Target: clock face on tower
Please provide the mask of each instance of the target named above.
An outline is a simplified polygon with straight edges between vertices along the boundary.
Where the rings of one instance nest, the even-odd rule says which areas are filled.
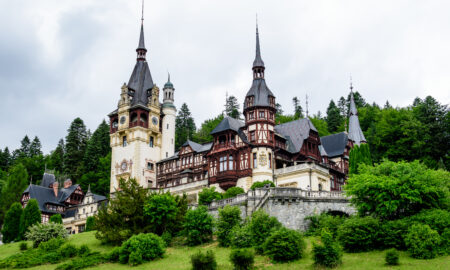
[[[124,117],[123,115],[120,119],[120,123],[123,124],[125,123],[126,119],[125,115]]]
[[[155,117],[152,117],[152,121],[153,125],[157,125],[158,124],[158,120],[157,117],[153,116]]]

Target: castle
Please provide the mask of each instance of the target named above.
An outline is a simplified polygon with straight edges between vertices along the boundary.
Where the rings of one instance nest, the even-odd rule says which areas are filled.
[[[122,86],[118,108],[110,113],[110,126],[112,155],[110,193],[120,190],[119,179],[135,178],[142,187],[153,189],[162,189],[176,194],[187,193],[189,201],[196,202],[198,193],[205,187],[215,186],[216,190],[223,191],[235,186],[242,187],[246,192],[253,183],[268,180],[273,181],[277,187],[293,187],[313,191],[340,191],[348,173],[348,156],[351,148],[366,141],[360,127],[356,107],[351,93],[349,120],[349,131],[321,137],[309,118],[305,118],[282,124],[275,123],[276,105],[276,96],[269,88],[265,79],[265,65],[261,56],[258,27],[256,27],[256,53],[252,68],[253,74],[253,81],[246,95],[243,108],[244,121],[226,117],[211,133],[214,138],[212,142],[200,144],[187,140],[176,153],[174,147],[176,109],[174,105],[174,88],[169,78],[163,89],[163,102],[160,103],[159,88],[154,84],[146,57],[147,50],[144,43],[144,32],[142,23],[137,51],[137,61],[128,83]]]

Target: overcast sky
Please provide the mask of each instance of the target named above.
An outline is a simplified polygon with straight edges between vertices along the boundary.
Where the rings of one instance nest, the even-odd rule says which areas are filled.
[[[410,105],[415,97],[433,96],[446,105],[450,99],[450,1],[244,1],[240,0],[214,1],[209,0],[197,1],[146,0],[144,26],[147,56],[154,81],[162,89],[169,70],[175,89],[175,102],[178,109],[183,102],[187,102],[198,127],[203,120],[214,117],[222,111],[226,93],[236,96],[241,104],[252,81],[251,67],[255,51],[255,14],[258,14],[262,56],[266,66],[266,82],[286,112],[292,112],[292,96],[298,96],[304,107],[305,95],[309,96],[310,112],[325,111],[329,101],[348,94],[349,76],[353,77],[354,86],[368,102],[375,102],[382,105],[388,100],[394,106]],[[16,149],[24,135],[41,138],[45,154],[55,148],[59,139],[66,136],[67,129],[74,118],[81,117],[92,131],[117,105],[121,85],[128,80],[135,63],[140,23],[141,0],[13,0],[0,0],[0,148]]]

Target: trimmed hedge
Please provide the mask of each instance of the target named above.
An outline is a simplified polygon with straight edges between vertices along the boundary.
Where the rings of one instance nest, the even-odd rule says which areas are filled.
[[[390,249],[386,252],[385,259],[387,265],[399,265],[399,254],[397,250],[393,248],[394,249]]]

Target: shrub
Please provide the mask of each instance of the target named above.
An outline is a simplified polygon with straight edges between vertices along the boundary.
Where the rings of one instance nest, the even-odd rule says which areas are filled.
[[[335,216],[325,213],[321,214],[307,217],[306,219],[310,221],[310,223],[307,232],[308,235],[321,235],[321,233],[323,229],[327,229],[332,234],[334,238],[337,236],[338,227],[344,222],[345,218],[346,217],[339,216]]]
[[[144,205],[144,215],[148,218],[151,225],[151,231],[152,231],[159,235],[166,231],[167,227],[171,224],[175,222],[177,215],[177,203],[175,197],[168,192],[166,193],[152,193],[147,200]]]
[[[227,205],[225,207],[219,210],[219,217],[217,223],[217,239],[220,245],[225,247],[230,246],[231,238],[231,230],[240,223],[241,219],[240,214],[241,216],[241,212],[239,208],[240,207]]]
[[[39,249],[40,249],[43,251],[54,251],[60,248],[65,242],[65,240],[61,238],[54,238],[45,242],[41,242],[39,245]]]
[[[18,224],[20,224],[20,221],[23,210],[21,204],[17,202],[14,202],[6,213],[4,220],[3,227],[1,231],[2,237],[3,235],[2,241],[5,243],[9,243],[15,240],[20,238],[19,232],[20,234],[20,232]]]
[[[51,216],[49,221],[52,222],[60,224],[64,223],[62,221],[62,216],[60,214],[56,214]]]
[[[409,219],[406,218],[402,219],[389,221],[385,221],[381,226],[379,238],[380,245],[384,248],[394,248],[400,250],[406,250],[406,246],[405,243],[404,238],[407,234],[410,223]]]
[[[28,247],[27,243],[23,241],[24,242],[21,242],[19,247],[21,251],[24,251],[28,249]]]
[[[95,218],[92,216],[91,216],[87,218],[86,223],[85,232],[87,232],[95,230]]]
[[[415,224],[409,230],[406,236],[405,241],[408,250],[413,258],[424,259],[430,259],[436,257],[439,249],[440,237],[438,233],[427,225]]]
[[[83,246],[82,244],[78,250],[78,256],[83,257],[85,257],[92,253],[91,252],[90,248],[85,244],[83,244]]]
[[[274,183],[272,181],[268,180],[265,180],[261,182],[257,182],[253,183],[250,189],[253,190],[255,190],[257,188],[262,188],[269,183],[270,187],[275,187]]]
[[[399,254],[397,250],[393,248],[394,249],[390,249],[386,252],[385,259],[387,265],[398,265],[399,263]]]
[[[332,235],[327,229],[323,229],[321,235],[321,244],[313,243],[313,256],[315,264],[326,267],[336,267],[342,263],[342,249],[338,243],[334,240]]]
[[[234,266],[234,269],[239,270],[245,270],[252,269],[253,267],[255,254],[254,253],[251,249],[235,249],[237,250],[232,250],[230,254],[230,260]]]
[[[145,234],[141,234],[132,236],[132,237],[123,243],[120,249],[119,260],[123,264],[127,263],[131,265],[136,265],[146,261],[150,261],[157,258],[161,258],[165,252],[165,244],[163,240],[157,235],[152,233]]]
[[[230,233],[230,243],[232,248],[247,248],[252,247],[252,236],[251,231],[248,224],[243,225],[245,226],[238,226],[234,227],[232,231]]]
[[[428,225],[431,229],[435,230],[440,234],[442,234],[446,228],[450,228],[450,211],[446,210],[438,209],[431,209],[429,210],[424,210],[420,212],[420,213],[410,217],[410,221],[413,223],[417,223],[424,224]]]
[[[189,210],[187,211],[184,223],[184,234],[186,237],[187,244],[191,246],[197,245],[208,242],[212,240],[213,224],[213,218],[208,212],[206,206],[200,206],[194,210]]]
[[[171,244],[172,238],[172,234],[171,236],[170,232],[166,231],[161,235],[161,237],[164,242],[166,247],[170,246]]]
[[[230,198],[237,196],[237,195],[245,193],[244,189],[240,187],[230,187],[223,195],[223,199]]]
[[[206,251],[206,253],[202,253],[199,249],[199,251],[191,256],[191,261],[193,269],[194,270],[213,270],[217,269],[217,263],[215,257],[214,252],[211,250]]]
[[[110,262],[119,262],[119,259],[121,247],[114,247],[109,253],[105,255],[105,259]]]
[[[371,217],[353,217],[346,220],[339,228],[338,234],[338,238],[343,247],[345,251],[350,252],[361,252],[370,250],[375,249],[378,245],[378,233],[380,226],[378,220]]]
[[[36,248],[41,242],[44,242],[54,238],[63,238],[63,239],[67,238],[68,234],[66,230],[62,224],[52,223],[54,222],[48,222],[50,223],[43,224],[39,223],[34,225],[30,227],[28,231],[25,235],[27,239],[34,242],[33,244]]]
[[[24,235],[26,238],[25,234],[32,225],[36,224],[41,223],[41,214],[39,208],[38,203],[36,199],[30,199],[22,213],[20,220],[19,229],[19,239],[23,239]]]
[[[441,235],[441,252],[444,254],[450,254],[450,228],[446,228],[442,234]]]
[[[262,253],[263,249],[263,245],[266,240],[271,234],[274,231],[278,229],[282,226],[280,222],[274,217],[270,217],[268,214],[261,210],[258,210],[252,214],[252,216],[248,226],[251,233],[252,239],[252,244],[255,248],[258,253]]]
[[[213,200],[218,200],[222,199],[222,197],[221,193],[220,193],[215,190],[215,187],[210,187],[212,188],[203,188],[201,192],[200,191],[198,195],[199,201],[199,205],[206,205],[210,204]]]
[[[75,257],[78,253],[78,249],[72,244],[66,244],[62,246],[59,251],[60,255],[64,258],[70,258]]]
[[[305,247],[305,243],[301,234],[294,230],[288,229],[283,227],[283,228],[273,232],[270,236],[265,242],[263,246],[264,253],[268,255],[273,261],[280,262],[290,261],[302,258]]]
[[[93,253],[85,257],[79,258],[74,259],[69,262],[60,265],[56,267],[56,270],[75,270],[82,269],[95,266],[99,264],[106,262],[104,258],[101,254],[97,253]]]

